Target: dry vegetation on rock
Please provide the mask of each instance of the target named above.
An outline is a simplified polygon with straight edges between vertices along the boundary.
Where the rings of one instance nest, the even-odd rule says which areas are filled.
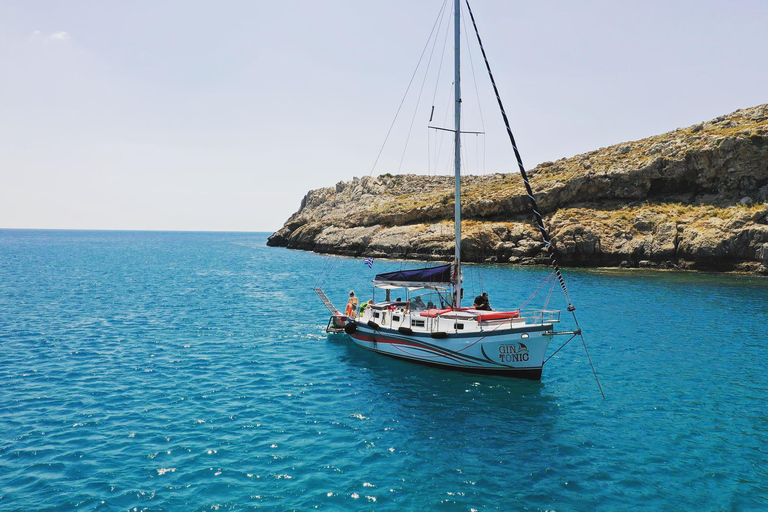
[[[767,273],[768,262],[768,105],[759,105],[686,128],[542,164],[530,171],[531,183],[563,264],[581,266],[621,266],[753,271]],[[336,254],[443,260],[453,257],[453,177],[405,175],[358,178],[306,194],[299,209],[267,244]],[[463,260],[532,264],[547,263],[538,232],[533,229],[529,204],[518,173],[462,177]]]

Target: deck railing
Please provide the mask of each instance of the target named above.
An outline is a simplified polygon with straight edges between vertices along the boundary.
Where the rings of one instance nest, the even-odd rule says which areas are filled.
[[[559,323],[561,310],[533,310],[531,311],[521,311],[520,317],[525,320],[525,324],[536,324]]]

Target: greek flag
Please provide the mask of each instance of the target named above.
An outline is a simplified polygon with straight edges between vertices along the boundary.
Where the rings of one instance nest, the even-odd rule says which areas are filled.
[[[374,258],[370,257],[366,257],[364,260],[364,262],[371,270],[374,262]]]

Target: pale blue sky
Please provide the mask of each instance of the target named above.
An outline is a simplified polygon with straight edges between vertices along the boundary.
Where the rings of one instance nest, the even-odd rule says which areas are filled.
[[[443,0],[335,1],[63,1],[7,0],[0,3],[0,228],[65,228],[276,231],[297,208],[306,191],[369,173]],[[523,1],[475,0],[473,6],[526,166],[672,130],[768,101],[768,1]],[[428,172],[426,117],[432,102],[435,81],[426,81],[421,107],[402,167],[403,140],[415,108],[408,102],[375,173]],[[475,64],[486,129],[484,160],[475,139],[466,143],[469,172],[512,171],[515,164],[476,53]],[[467,110],[476,97],[470,69],[465,67],[463,83]],[[436,110],[447,107],[450,79],[437,91]],[[479,129],[479,118],[468,111],[464,129]],[[434,73],[442,46],[441,38],[431,65]],[[418,92],[422,82],[419,74],[412,91]]]

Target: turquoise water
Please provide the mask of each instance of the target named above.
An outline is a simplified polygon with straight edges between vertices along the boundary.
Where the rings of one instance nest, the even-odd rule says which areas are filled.
[[[341,306],[351,286],[365,299],[371,272],[361,261],[265,247],[265,234],[30,231],[0,231],[0,510],[453,510],[768,510],[768,429],[766,360],[768,336],[768,280],[748,277],[644,272],[566,271],[566,279],[607,399],[602,401],[582,346],[572,341],[546,365],[541,383],[447,372],[367,353],[342,335],[330,339],[323,334],[327,316],[311,288],[326,265],[324,289]],[[494,306],[521,304],[550,272],[546,269],[471,267],[465,289],[479,294],[481,278]],[[394,270],[402,263],[376,260],[374,271]],[[555,289],[553,304],[565,306]]]

